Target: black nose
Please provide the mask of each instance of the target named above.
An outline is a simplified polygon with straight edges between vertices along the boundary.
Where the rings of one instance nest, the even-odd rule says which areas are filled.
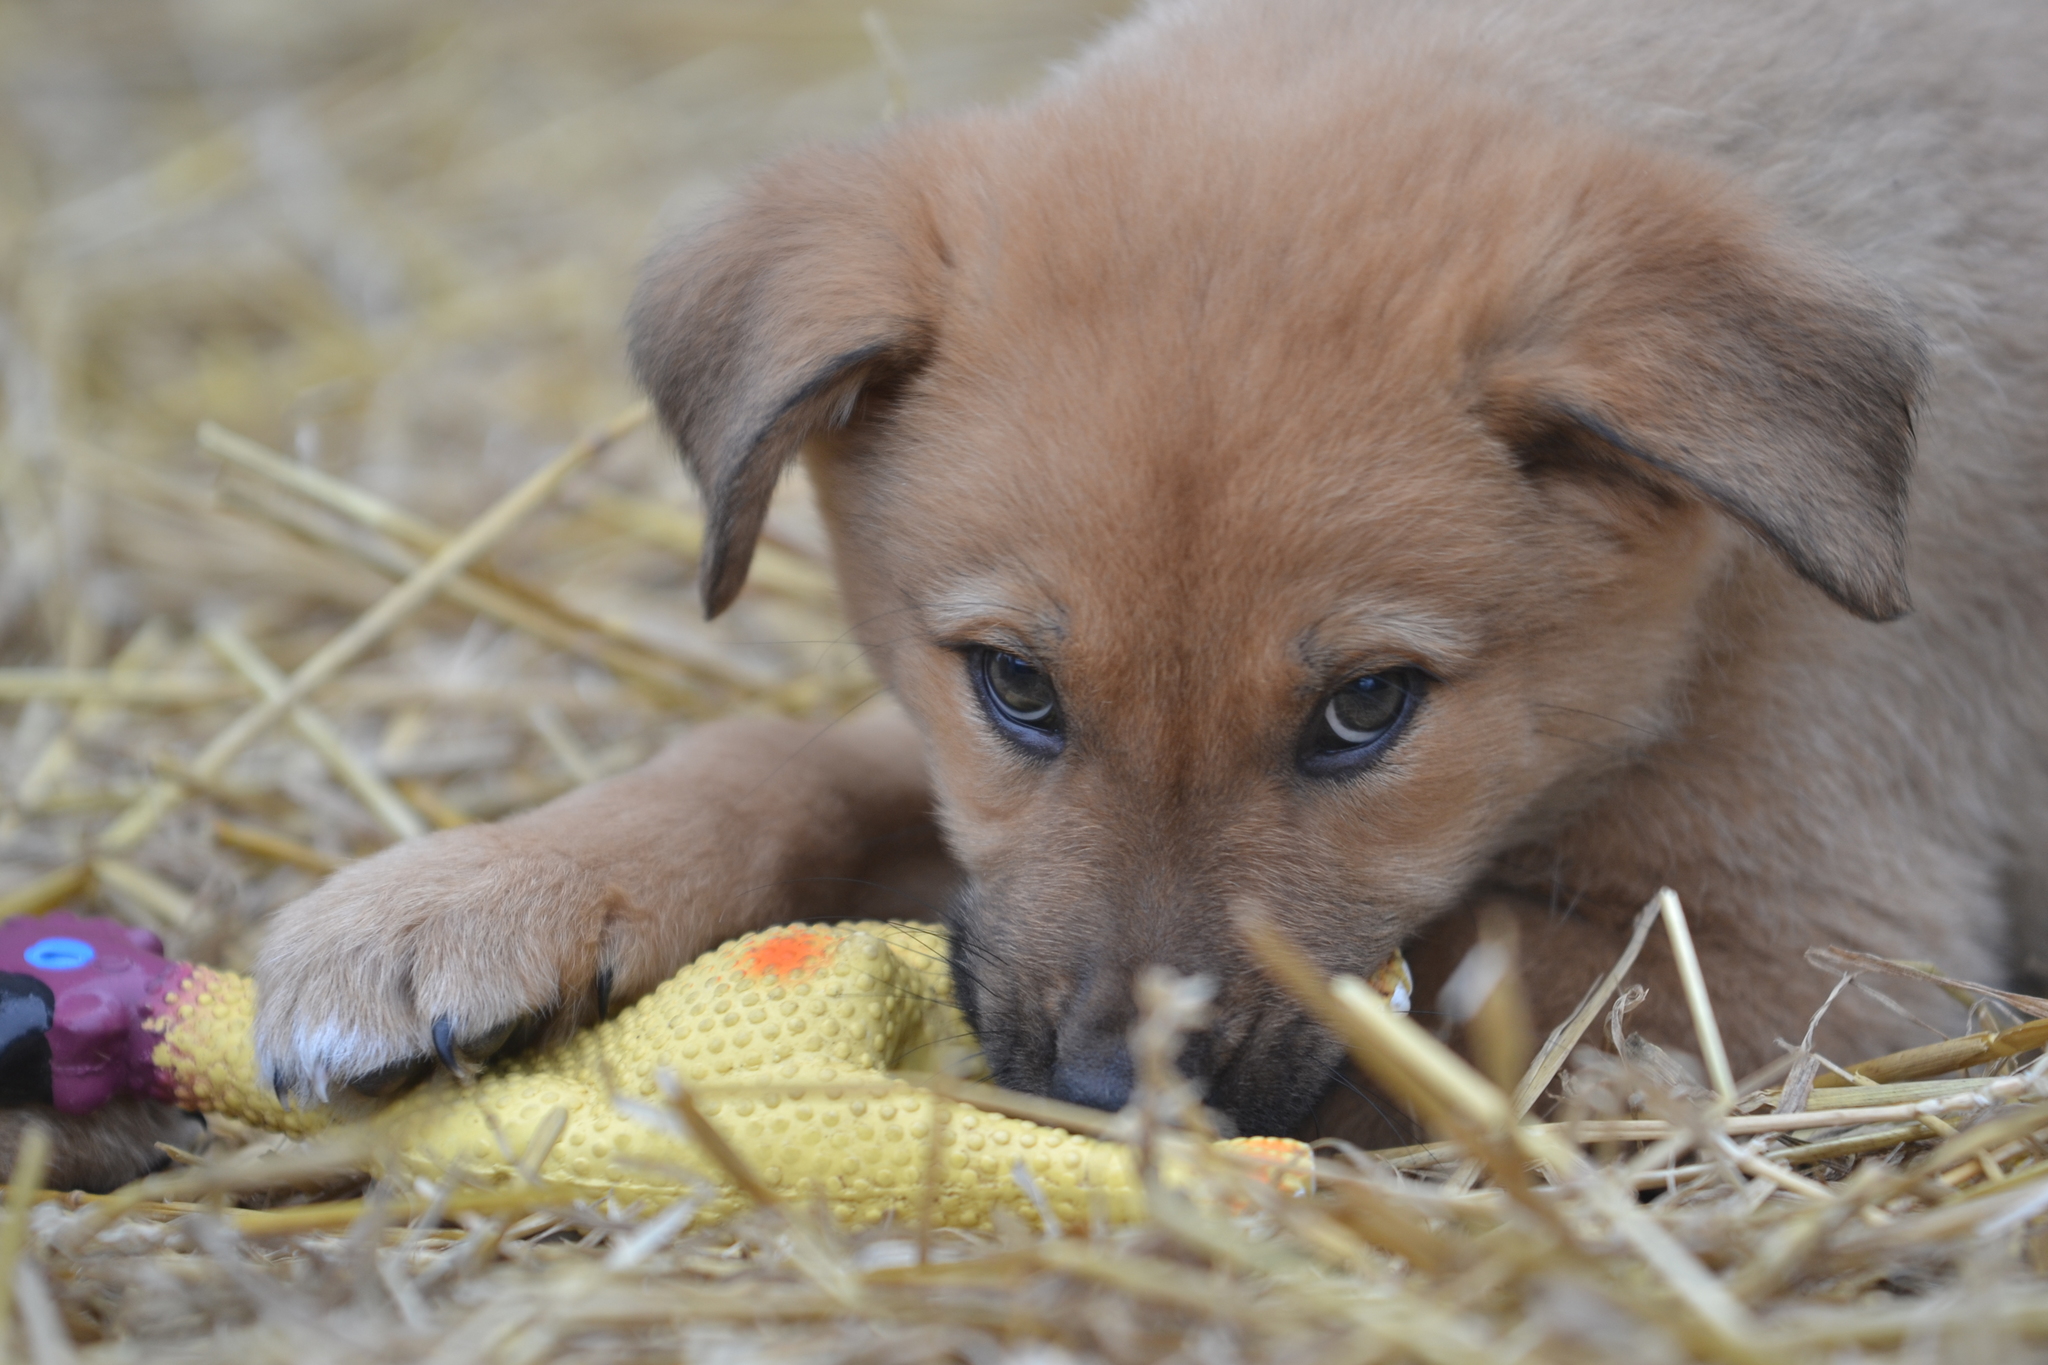
[[[1048,1095],[1053,1098],[1102,1110],[1113,1111],[1122,1109],[1128,1101],[1133,1087],[1133,1068],[1128,1049],[1120,1038],[1089,1039],[1069,1048],[1063,1039],[1048,1084]]]

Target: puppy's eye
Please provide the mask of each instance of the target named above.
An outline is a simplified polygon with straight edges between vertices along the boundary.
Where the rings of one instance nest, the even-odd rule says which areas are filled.
[[[969,661],[985,708],[999,729],[1010,739],[1036,754],[1057,753],[1063,744],[1057,695],[1047,672],[1024,658],[984,647],[974,651]]]
[[[1414,669],[1396,669],[1355,678],[1342,685],[1327,697],[1312,720],[1302,760],[1310,772],[1333,773],[1363,765],[1386,749],[1414,709],[1424,676]]]

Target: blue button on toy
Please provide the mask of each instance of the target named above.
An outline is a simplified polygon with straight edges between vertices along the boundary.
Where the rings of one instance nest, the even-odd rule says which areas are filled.
[[[92,963],[97,953],[92,945],[80,939],[64,937],[49,937],[38,941],[25,950],[24,959],[29,965],[43,970],[62,971],[78,969]]]

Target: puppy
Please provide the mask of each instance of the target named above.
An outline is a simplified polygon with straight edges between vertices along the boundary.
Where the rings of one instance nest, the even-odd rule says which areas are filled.
[[[826,730],[751,719],[706,727],[652,764],[496,826],[434,834],[347,869],[279,916],[261,959],[260,1048],[281,1088],[317,1092],[428,1057],[486,1053],[514,1020],[590,1018],[727,936],[789,918],[944,913],[961,992],[1000,1083],[1107,1108],[1127,1098],[1133,976],[1151,962],[1216,979],[1218,1014],[1183,1062],[1240,1131],[1296,1130],[1331,1087],[1341,1048],[1263,975],[1232,927],[1238,906],[1263,906],[1327,971],[1367,972],[1405,943],[1439,976],[1477,914],[1516,915],[1538,1021],[1547,1026],[1613,961],[1635,910],[1663,883],[1684,897],[1738,1070],[1772,1059],[1826,989],[1800,952],[1830,942],[2001,982],[2017,971],[2015,928],[2039,919],[2048,864],[2048,482],[2048,181],[2048,9],[2024,0],[1546,0],[1182,0],[1145,7],[1031,100],[798,153],[758,176],[716,220],[654,256],[631,317],[633,361],[703,489],[710,523],[700,587],[714,615],[739,592],[776,478],[802,452],[819,489],[850,618],[901,709]],[[1829,1014],[1822,1046],[1857,1056],[1924,1040],[1918,1026],[1849,992]],[[1639,1028],[1682,1045],[1690,1035],[1669,960],[1650,951]]]

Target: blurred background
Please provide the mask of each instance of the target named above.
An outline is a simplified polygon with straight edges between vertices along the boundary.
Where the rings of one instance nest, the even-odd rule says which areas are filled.
[[[166,934],[174,950],[245,963],[259,918],[336,864],[417,830],[498,816],[645,758],[677,727],[732,709],[836,716],[874,692],[841,633],[817,526],[798,478],[780,499],[754,585],[727,618],[703,624],[692,591],[699,521],[673,453],[643,425],[578,472],[477,566],[373,643],[302,706],[223,758],[206,746],[464,525],[571,442],[633,404],[619,325],[638,259],[662,233],[706,211],[749,165],[803,140],[858,136],[895,117],[1023,91],[1106,22],[1112,0],[913,0],[873,7],[820,0],[502,0],[0,0],[0,911],[108,911]]]

